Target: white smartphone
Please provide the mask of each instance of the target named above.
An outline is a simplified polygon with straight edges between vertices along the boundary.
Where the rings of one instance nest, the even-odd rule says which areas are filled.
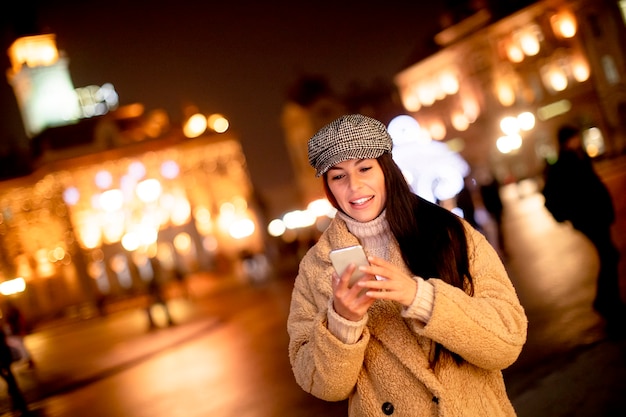
[[[351,263],[357,266],[349,281],[349,287],[353,286],[355,282],[365,275],[363,272],[358,270],[358,266],[368,266],[369,264],[367,257],[361,245],[356,245],[354,246],[333,250],[332,250],[329,255],[334,268],[339,276],[340,276]]]

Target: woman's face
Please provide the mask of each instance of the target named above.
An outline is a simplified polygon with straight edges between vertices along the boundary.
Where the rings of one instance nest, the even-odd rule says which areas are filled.
[[[340,163],[330,168],[327,174],[327,180],[329,188],[341,209],[348,215],[359,222],[367,222],[377,218],[385,206],[386,198],[384,175],[377,159],[352,159]]]

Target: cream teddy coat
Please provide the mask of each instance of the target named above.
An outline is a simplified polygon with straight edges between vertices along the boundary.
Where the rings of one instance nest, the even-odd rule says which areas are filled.
[[[482,235],[465,223],[472,276],[474,280],[474,296],[469,296],[463,291],[438,279],[429,279],[434,287],[434,304],[431,318],[426,325],[411,317],[410,309],[401,314],[404,307],[395,302],[378,300],[369,308],[367,326],[356,344],[344,344],[327,330],[327,312],[332,295],[331,276],[333,269],[328,256],[329,250],[358,244],[357,238],[349,232],[344,221],[337,217],[303,258],[295,281],[287,327],[290,338],[289,357],[296,381],[306,391],[326,401],[339,401],[349,398],[349,417],[363,417],[391,415],[405,417],[436,416],[490,416],[515,416],[515,412],[507,396],[501,370],[511,365],[517,359],[526,340],[527,319],[503,265],[494,250]],[[436,341],[465,359],[459,366],[449,355],[443,355],[433,370],[429,361]],[[394,240],[390,248],[390,261],[411,275],[401,257],[398,245]]]

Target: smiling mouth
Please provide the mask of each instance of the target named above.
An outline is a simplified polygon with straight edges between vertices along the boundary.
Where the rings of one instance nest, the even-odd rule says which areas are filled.
[[[374,198],[374,196],[370,196],[368,197],[364,197],[351,201],[350,202],[351,205],[353,205],[357,206],[362,205],[366,203]]]

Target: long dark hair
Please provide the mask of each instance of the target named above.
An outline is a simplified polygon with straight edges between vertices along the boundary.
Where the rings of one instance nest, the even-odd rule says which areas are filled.
[[[462,222],[455,214],[418,196],[412,192],[401,171],[389,153],[385,153],[377,159],[384,175],[387,198],[385,206],[387,219],[392,233],[398,242],[403,259],[412,273],[425,279],[436,277],[451,285],[464,290],[468,295],[473,295],[474,290],[473,279],[469,269],[469,257],[467,247],[467,239]],[[324,187],[327,198],[336,209],[341,210],[328,185],[327,174],[324,174]],[[451,354],[458,363],[462,360],[457,354]],[[438,344],[437,358],[442,347]]]

